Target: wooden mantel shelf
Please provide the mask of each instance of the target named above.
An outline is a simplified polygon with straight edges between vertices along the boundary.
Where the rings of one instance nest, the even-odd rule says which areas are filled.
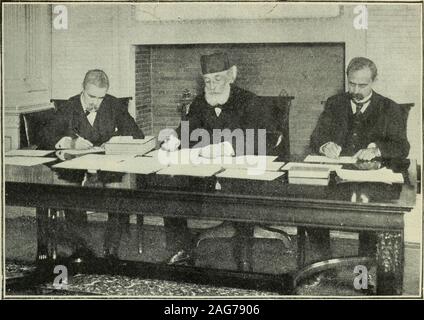
[[[50,102],[46,102],[44,103],[33,104],[25,105],[21,105],[17,106],[14,108],[6,108],[4,109],[5,115],[11,116],[31,113],[36,112],[38,112],[48,110],[54,108],[54,105]]]

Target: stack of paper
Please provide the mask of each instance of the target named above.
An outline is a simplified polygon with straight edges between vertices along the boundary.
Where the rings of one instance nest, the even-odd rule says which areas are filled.
[[[344,181],[349,182],[378,182],[390,184],[395,183],[404,183],[403,175],[400,173],[395,173],[390,169],[384,168],[376,170],[356,170],[338,169],[336,172],[339,178],[340,178]]]
[[[324,156],[316,155],[308,155],[304,160],[304,162],[322,163],[351,164],[356,163],[357,159],[353,157],[345,156],[340,157],[335,159]]]
[[[147,136],[143,139],[134,139],[130,136],[117,136],[111,138],[105,145],[105,150],[106,154],[127,154],[142,155],[152,150],[156,147],[156,138],[153,136]]]
[[[331,168],[319,167],[305,166],[301,164],[292,167],[288,171],[289,183],[294,184],[322,185],[328,185],[330,176]]]

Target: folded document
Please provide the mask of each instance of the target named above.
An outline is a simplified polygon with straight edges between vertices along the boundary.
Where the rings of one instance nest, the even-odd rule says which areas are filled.
[[[404,183],[403,175],[400,173],[395,173],[390,169],[384,167],[384,168],[376,170],[354,170],[340,169],[336,170],[337,176],[344,181],[349,182],[378,182],[391,184],[394,183]]]

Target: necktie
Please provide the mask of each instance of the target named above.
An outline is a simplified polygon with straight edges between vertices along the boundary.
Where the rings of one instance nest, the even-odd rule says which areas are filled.
[[[356,106],[356,110],[355,115],[360,115],[360,112],[364,104],[365,103],[358,103],[354,102],[354,103]]]
[[[85,116],[88,116],[90,113],[90,111],[86,110],[85,111]]]
[[[361,114],[360,112],[363,106],[369,102],[370,100],[369,98],[368,100],[361,102],[357,102],[353,100],[352,101],[355,106],[356,106],[356,110],[355,115],[357,116]]]

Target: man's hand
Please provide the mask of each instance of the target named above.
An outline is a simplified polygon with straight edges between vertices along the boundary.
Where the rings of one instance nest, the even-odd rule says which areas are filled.
[[[74,149],[88,149],[93,147],[93,144],[88,140],[81,137],[77,137],[74,141]]]
[[[177,150],[181,143],[181,142],[178,138],[173,135],[171,135],[165,139],[161,146],[161,148],[162,150],[170,152],[175,151]]]
[[[67,136],[59,140],[59,141],[55,146],[56,149],[69,149],[73,148],[73,139],[71,137]]]
[[[376,147],[372,147],[374,148],[368,148],[359,150],[353,157],[359,160],[368,161],[374,160],[373,159],[381,156],[379,149]]]
[[[215,158],[225,156],[233,156],[235,153],[232,146],[229,142],[225,141],[217,144],[212,144],[201,148],[199,155],[204,158]]]
[[[325,144],[320,148],[320,152],[324,154],[326,156],[330,158],[336,159],[338,158],[340,154],[342,149],[340,146],[333,142],[329,142]]]
[[[364,170],[376,170],[381,168],[382,167],[382,163],[379,161],[360,161],[362,162],[357,162],[354,164],[353,164],[357,169]]]

